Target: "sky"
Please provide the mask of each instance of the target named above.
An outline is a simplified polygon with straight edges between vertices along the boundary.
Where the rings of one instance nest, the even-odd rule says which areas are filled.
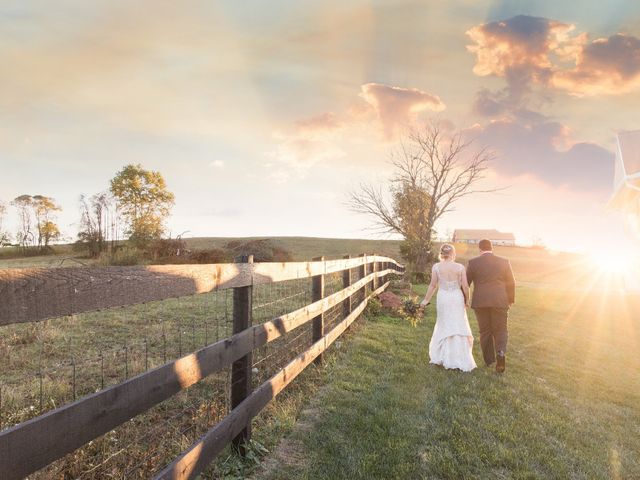
[[[383,185],[392,173],[388,158],[408,131],[434,119],[460,131],[497,154],[483,185],[505,191],[468,197],[436,226],[442,236],[456,228],[492,228],[513,232],[521,245],[539,238],[550,248],[565,250],[595,249],[631,237],[623,217],[605,208],[613,186],[613,162],[616,131],[640,129],[640,3],[619,0],[559,2],[555,0],[348,1],[139,1],[25,0],[1,2],[0,18],[0,199],[6,203],[20,194],[53,196],[64,209],[57,218],[64,234],[72,239],[77,231],[79,195],[104,191],[117,171],[130,162],[161,172],[177,200],[167,227],[173,236],[256,236],[289,235],[356,238],[371,238],[370,220],[348,211],[347,194],[364,181]],[[9,225],[15,225],[15,212],[10,212]]]

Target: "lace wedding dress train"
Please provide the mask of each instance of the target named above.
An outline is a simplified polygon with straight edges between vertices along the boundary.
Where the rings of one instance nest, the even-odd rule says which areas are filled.
[[[467,373],[477,367],[472,354],[473,338],[466,311],[464,297],[458,280],[443,280],[438,271],[438,265],[435,266],[439,284],[437,296],[437,319],[429,347],[430,363],[441,365],[448,369],[459,369]],[[460,264],[461,269],[465,268]]]

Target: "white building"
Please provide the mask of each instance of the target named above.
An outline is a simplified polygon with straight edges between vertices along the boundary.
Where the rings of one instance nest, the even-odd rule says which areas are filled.
[[[640,130],[625,132],[617,134],[617,144],[615,164],[614,193],[610,202],[610,206],[623,211],[640,216]]]
[[[493,230],[473,229],[455,229],[452,240],[455,243],[461,243],[476,244],[483,239],[490,239],[493,245],[511,246],[515,246],[515,237],[513,233],[505,233],[492,229]]]

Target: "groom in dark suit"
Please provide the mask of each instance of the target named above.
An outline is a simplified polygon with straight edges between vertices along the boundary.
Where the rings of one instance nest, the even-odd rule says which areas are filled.
[[[489,367],[496,361],[496,371],[500,373],[504,372],[506,364],[506,355],[508,334],[507,329],[508,309],[515,301],[515,281],[509,260],[494,255],[491,240],[484,239],[479,242],[480,255],[468,261],[467,278],[470,287],[474,283],[471,306],[475,313],[478,322],[480,334],[480,342],[485,363]]]

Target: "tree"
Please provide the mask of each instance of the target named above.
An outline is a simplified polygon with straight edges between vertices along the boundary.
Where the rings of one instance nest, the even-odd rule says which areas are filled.
[[[84,195],[80,195],[80,212],[81,214],[80,227],[78,234],[79,241],[86,245],[89,251],[90,257],[94,258],[98,257],[100,253],[106,250],[110,236],[109,232],[113,230],[110,226],[112,199],[108,192],[101,192],[88,198]]]
[[[54,213],[61,210],[53,198],[40,195],[33,196],[24,194],[17,197],[12,201],[12,205],[18,210],[19,228],[16,236],[18,244],[24,249],[36,245],[40,249],[49,247],[51,241],[58,239],[60,236],[60,231],[54,220]]]
[[[129,238],[136,246],[143,247],[147,246],[150,241],[160,238],[164,232],[164,223],[174,203],[174,195],[168,190],[163,177],[159,172],[144,170],[140,164],[134,165],[126,165],[110,182],[110,190],[116,201],[118,210],[126,220]]]
[[[50,220],[46,220],[38,226],[39,238],[41,238],[43,242],[40,248],[43,249],[47,249],[50,245],[51,241],[57,240],[61,237],[61,233],[57,224]]]
[[[37,238],[37,244],[39,249],[48,248],[51,241],[58,239],[61,235],[57,224],[53,221],[55,212],[62,211],[53,198],[40,195],[36,195],[32,197],[32,206],[36,222]]]
[[[464,197],[481,192],[492,192],[497,190],[480,190],[476,188],[477,182],[482,179],[493,156],[486,148],[474,149],[472,141],[464,138],[460,131],[446,136],[439,123],[429,123],[421,130],[413,130],[392,155],[391,162],[395,171],[388,187],[391,203],[382,188],[369,184],[362,184],[358,190],[351,192],[348,203],[352,211],[370,216],[374,221],[374,228],[382,232],[401,235],[404,239],[400,251],[415,272],[427,272],[429,265],[435,258],[433,243],[436,222],[452,209],[457,201]]]
[[[4,230],[3,224],[4,222],[4,218],[7,212],[7,208],[4,202],[0,201],[0,247],[5,246],[10,244],[11,240],[10,234]]]
[[[18,231],[16,234],[16,240],[19,246],[24,250],[25,250],[34,243],[35,237],[33,230],[33,215],[32,211],[33,205],[33,198],[29,195],[22,195],[15,198],[11,203],[17,210],[18,214]]]

